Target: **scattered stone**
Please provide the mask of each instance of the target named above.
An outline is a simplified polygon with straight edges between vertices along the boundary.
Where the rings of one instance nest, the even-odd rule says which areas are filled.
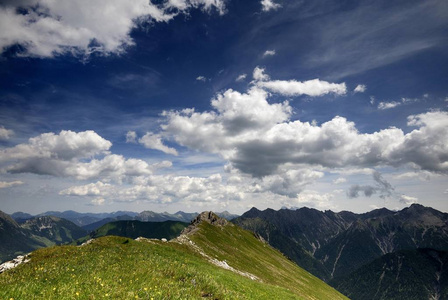
[[[10,261],[8,261],[0,265],[0,274],[6,271],[7,270],[12,269],[23,263],[26,263],[30,261],[29,254],[25,255],[20,255],[18,256],[14,259]]]
[[[80,246],[84,246],[90,244],[95,240],[93,239],[89,239],[89,240],[81,244]]]

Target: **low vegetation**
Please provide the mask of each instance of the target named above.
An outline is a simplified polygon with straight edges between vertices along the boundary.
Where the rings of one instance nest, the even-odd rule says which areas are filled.
[[[120,299],[346,299],[343,295],[297,266],[268,245],[259,241],[250,233],[230,224],[222,227],[201,223],[196,231],[188,236],[196,248],[187,243],[176,241],[166,242],[144,239],[138,241],[125,237],[109,236],[96,239],[82,246],[61,246],[39,249],[31,254],[31,261],[16,268],[0,274],[0,299],[101,299],[105,298]],[[253,274],[259,278],[254,280],[213,264],[203,254],[223,262],[240,271]],[[202,251],[197,251],[198,246]]]

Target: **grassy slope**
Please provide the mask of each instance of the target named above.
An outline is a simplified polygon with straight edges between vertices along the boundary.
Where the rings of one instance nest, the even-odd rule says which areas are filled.
[[[110,236],[97,239],[92,243],[81,247],[69,246],[58,246],[34,251],[30,262],[0,275],[0,299],[31,299],[97,299],[106,297],[118,299],[245,299],[345,299],[342,295],[287,260],[278,252],[256,240],[251,234],[236,227],[224,230],[203,223],[201,230],[190,237],[209,254],[215,252],[219,259],[226,260],[231,266],[254,274],[263,280],[263,284],[213,265],[200,255],[187,246],[173,242],[142,241],[138,242],[127,238]],[[216,244],[205,247],[211,242]]]
[[[252,233],[232,224],[227,225],[223,228],[217,228],[207,223],[200,223],[201,230],[189,237],[210,256],[220,260],[224,260],[231,266],[239,270],[251,273],[262,279],[265,283],[284,287],[289,289],[299,296],[308,299],[346,299],[344,296],[331,287],[327,285],[322,281],[299,267],[294,263],[286,258],[278,251],[267,244],[261,242],[254,237]]]

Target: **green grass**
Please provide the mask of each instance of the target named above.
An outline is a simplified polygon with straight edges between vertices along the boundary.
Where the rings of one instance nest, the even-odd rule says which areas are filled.
[[[251,232],[244,230],[237,226],[228,225],[220,230],[216,230],[215,226],[202,222],[200,231],[190,237],[199,246],[210,256],[220,260],[225,260],[231,266],[239,270],[245,271],[257,276],[265,283],[287,288],[296,294],[299,298],[314,299],[348,299],[319,279],[298,266],[269,245],[262,243],[254,237]]]
[[[125,237],[109,236],[96,239],[93,243],[82,246],[56,246],[37,250],[32,253],[30,262],[8,271],[0,275],[0,299],[156,299],[347,299],[332,288],[286,259],[277,251],[255,239],[251,233],[234,226],[218,227],[201,223],[199,231],[190,236],[209,256],[228,261],[229,265],[241,271],[249,272],[259,277],[262,282],[251,279],[213,265],[205,258],[187,245],[172,242],[150,241],[136,241]]]
[[[162,243],[137,242],[126,238],[116,237],[103,237],[93,243],[82,247],[68,246],[58,246],[34,251],[30,262],[0,275],[0,299],[101,299],[105,298],[118,299],[270,299],[295,299],[294,294],[283,288],[261,284],[210,264],[181,245]]]

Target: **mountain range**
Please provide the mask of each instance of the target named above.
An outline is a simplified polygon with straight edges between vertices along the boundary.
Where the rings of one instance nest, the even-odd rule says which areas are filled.
[[[441,252],[448,251],[448,214],[418,204],[414,204],[400,211],[391,211],[383,208],[362,214],[357,214],[345,211],[337,213],[330,211],[322,212],[314,209],[304,208],[293,210],[284,209],[277,211],[269,209],[263,211],[253,208],[240,217],[233,220],[234,224],[255,232],[298,264],[320,278],[336,286],[344,287],[344,292],[355,299],[389,299],[388,297],[366,298],[365,294],[358,298],[354,292],[359,288],[356,281],[346,280],[343,285],[338,279],[351,277],[358,278],[355,272],[361,268],[365,267],[363,274],[367,273],[372,269],[367,266],[376,260],[398,251],[407,250],[413,251],[423,248]],[[434,291],[433,287],[421,282],[420,286],[413,282],[413,286]],[[390,285],[390,293],[397,293],[401,285]],[[373,285],[373,281],[366,284]],[[407,299],[421,299],[416,297]],[[381,288],[376,285],[372,288]],[[434,292],[433,296],[439,295]]]
[[[340,212],[322,211],[308,208],[275,210],[269,209],[263,211],[253,208],[229,222],[216,216],[222,222],[229,225],[221,228],[242,228],[253,232],[254,237],[276,249],[299,266],[321,279],[353,299],[448,299],[447,255],[448,251],[448,214],[416,204],[399,211],[392,211],[384,208],[361,214],[344,211]],[[134,239],[139,236],[150,238],[176,238],[184,229],[184,234],[196,229],[183,222],[165,220],[166,215],[144,212],[132,217],[133,220],[115,220],[124,216],[102,219],[89,233],[71,222],[55,217],[35,217],[19,224],[6,214],[0,214],[0,249],[3,258],[51,245],[76,241],[77,245],[89,240],[111,235],[116,235]],[[213,252],[223,248],[232,253],[231,243],[229,248],[216,238],[211,236],[206,239],[213,242],[210,246],[204,242],[203,246]],[[143,222],[134,219],[139,217],[148,220],[157,218],[163,222]],[[178,213],[178,218],[190,218],[192,215]],[[5,245],[4,240],[10,241],[8,250]],[[196,217],[190,224],[199,223]],[[225,241],[232,240],[228,236]]]
[[[28,219],[35,217],[50,216],[62,218],[68,220],[90,232],[102,226],[103,225],[113,221],[126,220],[134,220],[146,222],[178,221],[188,223],[195,218],[199,214],[196,212],[192,213],[188,213],[181,211],[179,211],[173,214],[166,212],[159,213],[151,211],[144,211],[139,213],[128,211],[120,211],[109,213],[81,213],[69,210],[64,212],[54,211],[48,211],[34,216],[30,214],[22,212],[16,212],[10,215],[16,222],[21,223],[25,222]],[[215,213],[219,216],[229,220],[230,220],[239,216],[226,211]]]

